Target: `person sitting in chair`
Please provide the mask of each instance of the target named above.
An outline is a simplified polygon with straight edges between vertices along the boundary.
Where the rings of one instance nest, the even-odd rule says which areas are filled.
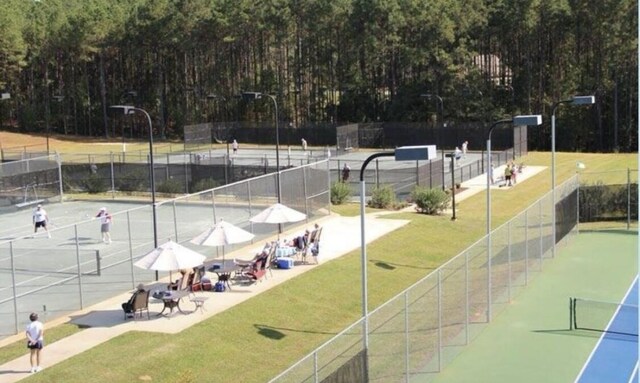
[[[186,269],[181,269],[180,271],[181,277],[174,282],[170,282],[167,287],[167,290],[181,290],[181,286],[184,286],[185,281],[186,282],[185,278],[189,278],[190,271]]]
[[[137,287],[135,292],[132,295],[130,299],[126,302],[122,303],[122,308],[125,312],[126,313],[128,318],[134,318],[133,307],[136,298],[139,293],[144,293],[145,289],[144,284],[140,283]]]

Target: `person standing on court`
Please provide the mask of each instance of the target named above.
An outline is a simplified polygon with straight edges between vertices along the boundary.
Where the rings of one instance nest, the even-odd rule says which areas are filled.
[[[232,146],[233,154],[236,155],[238,151],[238,147],[239,147],[238,143],[236,139],[235,138],[232,142]]]
[[[32,217],[34,225],[34,234],[37,233],[39,227],[42,227],[46,231],[49,238],[51,238],[50,234],[47,227],[47,223],[49,220],[46,210],[39,203],[33,213],[33,217]]]
[[[462,144],[462,158],[466,159],[466,156],[468,148],[468,141],[464,141]]]
[[[306,152],[307,148],[307,142],[303,137],[301,140],[301,145],[304,152]]]
[[[96,218],[100,218],[101,222],[101,233],[103,242],[110,245],[111,241],[110,230],[112,222],[112,217],[110,213],[108,213],[106,207],[102,207],[96,216]]]
[[[42,322],[38,321],[38,314],[32,312],[29,317],[30,322],[26,329],[27,347],[30,351],[30,362],[31,368],[30,372],[33,373],[37,372],[41,370],[40,361],[41,349],[42,351],[44,340],[44,327]]]

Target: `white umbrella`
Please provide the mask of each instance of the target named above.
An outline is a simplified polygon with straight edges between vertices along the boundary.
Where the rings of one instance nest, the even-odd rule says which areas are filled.
[[[134,264],[143,269],[161,271],[170,271],[193,268],[202,265],[206,257],[201,254],[170,240],[147,254]]]
[[[297,222],[305,219],[306,215],[296,210],[290,208],[286,206],[279,203],[277,203],[269,207],[250,219],[251,222],[258,223],[271,223],[276,224],[292,222]]]
[[[216,247],[245,242],[249,241],[255,237],[255,235],[230,223],[221,220],[211,228],[205,231],[194,238],[190,242],[197,245]],[[224,260],[224,247],[223,249],[223,262]]]
[[[230,223],[224,221],[220,221],[212,227],[195,237],[190,242],[197,245],[206,246],[222,246],[249,241],[254,238],[255,235]]]

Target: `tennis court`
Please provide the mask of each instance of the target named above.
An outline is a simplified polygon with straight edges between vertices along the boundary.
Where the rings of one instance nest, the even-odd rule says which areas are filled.
[[[212,259],[234,249],[232,245],[214,248],[191,245],[188,241],[221,219],[254,233],[256,242],[277,232],[277,225],[248,222],[249,218],[275,202],[275,175],[267,175],[200,193],[158,202],[155,211],[156,230],[154,235],[154,210],[147,199],[125,201],[115,200],[77,201],[43,205],[51,220],[51,238],[41,229],[37,235],[33,235],[32,207],[0,215],[0,336],[13,334],[18,331],[19,318],[32,311],[42,312],[45,320],[60,316],[121,293],[141,282],[146,283],[155,279],[155,272],[133,267],[135,260],[154,249],[154,236],[160,245],[171,238]],[[327,214],[328,198],[326,164],[306,166],[281,172],[283,203],[306,214],[308,219]],[[112,213],[111,244],[102,243],[100,221],[93,218],[102,206]],[[281,224],[284,231],[293,224]]]
[[[635,231],[604,231],[582,232],[559,250],[555,259],[544,260],[544,273],[539,274],[508,306],[473,342],[459,350],[459,355],[439,373],[417,376],[412,382],[564,382],[576,381],[585,382],[627,382],[637,360],[637,336],[617,334],[607,334],[603,336],[601,332],[582,330],[570,330],[569,298],[577,296],[598,301],[613,302],[635,302],[637,291],[629,288],[635,280],[637,268],[637,235]],[[636,316],[624,314],[622,320],[628,323],[624,327],[637,327],[637,312]],[[604,318],[599,314],[600,326],[617,326],[611,316]],[[620,314],[620,310],[612,310],[611,314]],[[624,358],[615,355],[625,354]]]

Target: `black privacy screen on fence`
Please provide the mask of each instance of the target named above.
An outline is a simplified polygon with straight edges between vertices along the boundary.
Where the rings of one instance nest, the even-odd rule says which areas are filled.
[[[556,209],[556,241],[560,242],[566,235],[570,233],[577,223],[577,203],[578,191],[574,190],[564,198],[557,202],[555,209]]]
[[[626,221],[628,220],[637,221],[638,217],[638,187],[637,183],[627,183],[629,184],[607,185],[601,184],[580,186],[580,201],[579,199],[580,213],[579,222],[583,223],[587,222],[608,221]]]

